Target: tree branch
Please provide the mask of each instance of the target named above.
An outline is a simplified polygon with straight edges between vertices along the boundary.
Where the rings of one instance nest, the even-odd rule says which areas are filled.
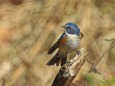
[[[86,60],[87,53],[85,49],[83,48],[79,51],[82,53],[78,56],[77,54],[74,58],[75,59],[73,59],[68,63],[62,67],[61,66],[60,70],[56,76],[53,82],[52,86],[70,86],[71,83],[78,73],[82,66]]]

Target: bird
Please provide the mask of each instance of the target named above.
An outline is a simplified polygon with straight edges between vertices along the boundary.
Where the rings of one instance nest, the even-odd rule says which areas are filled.
[[[65,63],[66,65],[67,59],[67,57],[68,53],[75,52],[73,51],[77,52],[78,55],[79,53],[79,51],[75,50],[79,47],[81,39],[84,37],[83,33],[80,32],[80,30],[77,25],[71,22],[68,23],[63,26],[60,26],[64,28],[64,32],[54,45],[49,49],[47,54],[52,54],[57,48],[58,50],[56,54],[46,65],[48,65],[48,66],[56,64],[56,66],[60,66],[59,65],[62,67]]]

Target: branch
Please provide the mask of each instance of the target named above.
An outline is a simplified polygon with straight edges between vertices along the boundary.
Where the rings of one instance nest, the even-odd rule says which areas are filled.
[[[53,82],[52,86],[70,86],[71,83],[78,73],[82,66],[86,60],[87,53],[85,49],[82,48],[80,51],[82,53],[78,56],[77,54],[74,58],[75,59],[73,59],[67,64],[60,68],[60,70],[56,76]]]
[[[112,41],[110,48],[100,57],[96,63],[93,63],[87,60],[90,64],[92,64],[91,68],[90,68],[89,72],[94,72],[100,74],[97,70],[96,67],[97,65],[101,60],[109,51],[111,49],[114,47],[113,44],[113,43],[115,40],[115,39],[105,39],[105,41],[110,41],[108,42]]]

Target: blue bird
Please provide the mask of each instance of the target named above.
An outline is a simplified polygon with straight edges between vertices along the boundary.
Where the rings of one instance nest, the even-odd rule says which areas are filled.
[[[48,54],[52,54],[57,48],[59,48],[58,53],[57,51],[56,55],[46,64],[50,66],[51,65],[52,65],[56,64],[57,66],[61,65],[62,66],[66,63],[67,59],[67,54],[72,52],[75,51],[78,53],[76,50],[80,44],[80,41],[84,35],[80,32],[80,30],[76,24],[72,23],[68,23],[64,26],[62,26],[65,30],[65,31],[54,45],[49,49]]]

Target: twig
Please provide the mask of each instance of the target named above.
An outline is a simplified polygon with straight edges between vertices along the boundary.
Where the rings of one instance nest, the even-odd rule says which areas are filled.
[[[70,86],[71,83],[78,73],[82,66],[86,60],[87,52],[83,49],[81,49],[81,55],[78,56],[77,54],[76,57],[75,55],[74,60],[73,60],[69,63],[72,65],[67,64],[62,67],[56,76],[53,82],[52,86]],[[75,58],[77,58],[76,60]]]
[[[2,86],[5,86],[5,81],[7,80],[3,79],[2,82]]]
[[[91,68],[90,68],[89,72],[94,72],[99,74],[101,74],[97,71],[96,66],[106,54],[107,52],[108,54],[109,50],[113,48],[113,41],[115,41],[115,39],[105,39],[105,41],[112,41],[112,43],[109,49],[100,57],[96,63],[93,63],[87,60],[90,64],[92,64]]]
[[[105,41],[115,41],[115,39],[105,39]]]

